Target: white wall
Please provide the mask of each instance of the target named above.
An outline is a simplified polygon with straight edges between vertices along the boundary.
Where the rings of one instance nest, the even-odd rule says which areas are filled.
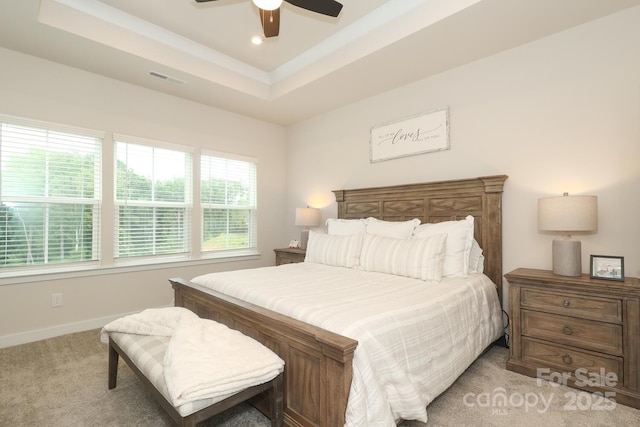
[[[25,284],[0,286],[0,347],[103,324],[106,319],[145,308],[170,304],[172,294],[166,279],[175,276],[191,277],[209,271],[272,265],[274,249],[299,236],[300,229],[293,226],[294,208],[308,204],[322,208],[325,219],[336,215],[332,190],[502,174],[509,175],[503,196],[504,272],[518,267],[551,268],[551,235],[539,233],[536,228],[537,198],[567,191],[573,194],[596,194],[599,198],[599,230],[593,234],[580,236],[583,246],[583,270],[587,272],[590,254],[624,255],[627,275],[640,276],[640,57],[636,47],[640,45],[640,7],[597,21],[324,114],[285,129],[280,127],[178,99],[60,65],[0,49],[0,113],[14,115],[251,155],[259,158],[260,248],[263,255],[260,260],[62,280],[45,280]],[[370,127],[444,106],[450,108],[451,150],[372,164],[367,160]],[[51,293],[64,293],[64,307],[50,308]],[[416,57],[428,61],[428,53]]]
[[[284,233],[285,175],[285,131],[282,127],[219,110],[8,50],[0,48],[0,113],[142,137],[179,144],[251,156],[258,159],[259,249],[262,255],[254,260],[134,272],[121,272],[107,275],[55,280],[45,276],[38,282],[0,285],[0,347],[103,325],[107,319],[146,308],[170,305],[173,295],[166,278],[180,276],[189,278],[212,271],[272,265],[275,261],[273,249],[287,243]],[[63,293],[63,307],[50,308],[52,293]]]
[[[537,232],[537,201],[540,197],[564,193],[597,195],[599,202],[599,230],[594,234],[577,236],[582,242],[582,269],[588,272],[591,253],[625,256],[626,276],[640,276],[640,54],[640,7],[632,9],[484,59],[302,122],[288,129],[288,220],[291,236],[295,237],[299,231],[293,227],[293,209],[307,204],[323,208],[323,218],[336,216],[336,208],[331,190],[462,178],[499,174],[509,175],[503,196],[503,269],[505,273],[519,267],[550,269],[552,235]],[[372,126],[430,111],[442,106],[449,106],[451,150],[369,164],[369,133]],[[429,60],[428,52],[421,52],[415,60]]]

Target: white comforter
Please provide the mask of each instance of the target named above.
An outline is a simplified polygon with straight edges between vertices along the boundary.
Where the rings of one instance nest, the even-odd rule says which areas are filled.
[[[494,284],[483,274],[471,274],[466,278],[446,278],[437,283],[402,277],[310,263],[300,263],[270,267],[209,274],[193,278],[193,283],[224,293],[354,339],[359,343],[354,354],[353,377],[346,415],[346,426],[351,427],[378,426],[394,426],[398,419],[427,421],[426,406],[450,386],[491,342],[503,333],[502,315]]]
[[[150,309],[114,320],[102,328],[102,341],[110,333],[115,332],[142,335],[150,335],[171,337],[165,353],[163,368],[165,382],[172,405],[176,407],[199,400],[210,399],[216,402],[239,392],[249,387],[267,382],[284,370],[284,361],[253,339],[214,321],[199,318],[196,314],[184,308],[176,307]]]

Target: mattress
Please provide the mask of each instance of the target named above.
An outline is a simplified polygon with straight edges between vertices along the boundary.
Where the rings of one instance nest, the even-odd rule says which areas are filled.
[[[470,274],[465,278],[455,277],[433,282],[386,274],[306,262],[271,267],[207,274],[191,280],[202,290],[211,289],[359,341],[353,359],[353,375],[346,415],[347,427],[374,426],[394,426],[399,419],[427,421],[427,406],[453,383],[487,346],[503,334],[502,314],[495,286],[487,276],[478,273]]]

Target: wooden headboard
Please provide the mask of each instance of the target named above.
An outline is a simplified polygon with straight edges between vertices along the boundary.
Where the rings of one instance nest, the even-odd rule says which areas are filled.
[[[333,191],[338,205],[338,219],[354,219],[370,217],[391,221],[402,221],[418,218],[424,223],[435,223],[445,221],[462,219],[471,214],[475,220],[475,238],[481,246],[485,258],[484,273],[497,285],[499,298],[502,303],[502,193],[506,175],[483,177],[417,184]]]

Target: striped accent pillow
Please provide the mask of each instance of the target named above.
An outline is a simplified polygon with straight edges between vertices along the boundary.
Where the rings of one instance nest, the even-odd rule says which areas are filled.
[[[399,239],[369,234],[364,235],[362,252],[360,260],[362,266],[365,271],[379,272],[414,278],[427,281],[440,281],[442,273],[445,250],[446,234],[440,234],[421,239]]]
[[[359,266],[360,254],[362,246],[362,233],[346,235],[332,235],[315,232],[310,229],[305,258],[305,262],[317,263],[335,266],[351,268]]]
[[[448,221],[444,222],[423,224],[416,227],[412,237],[420,239],[443,233],[447,234],[446,252],[445,253],[443,269],[443,276],[448,277],[466,277],[469,270],[469,262],[470,254],[474,238],[474,216],[468,215],[465,219],[456,221]]]

